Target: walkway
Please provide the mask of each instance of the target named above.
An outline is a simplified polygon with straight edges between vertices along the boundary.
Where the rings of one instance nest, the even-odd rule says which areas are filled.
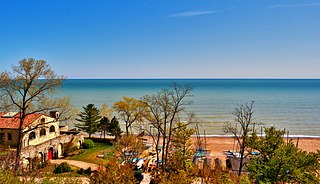
[[[63,162],[67,162],[69,164],[73,166],[75,166],[79,168],[87,169],[87,168],[91,167],[91,170],[97,170],[99,166],[99,165],[91,163],[80,161],[74,160],[58,159],[56,160],[50,160],[50,163],[57,164],[59,164]]]

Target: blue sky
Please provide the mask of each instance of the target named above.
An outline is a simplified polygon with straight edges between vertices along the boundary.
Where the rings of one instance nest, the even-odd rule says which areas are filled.
[[[58,74],[64,75],[68,78],[320,78],[320,1],[274,0],[262,1],[250,0],[114,0],[32,0],[28,1],[0,1],[0,70],[11,70],[11,66],[23,58],[32,57],[38,59],[45,59]]]

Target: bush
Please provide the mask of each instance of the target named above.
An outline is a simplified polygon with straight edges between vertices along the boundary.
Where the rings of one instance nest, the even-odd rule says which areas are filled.
[[[94,142],[90,139],[85,139],[83,143],[83,148],[88,149],[93,148],[95,146]]]
[[[77,171],[77,173],[82,175],[83,173],[84,175],[84,170],[85,169],[81,168]]]
[[[61,173],[70,172],[71,170],[71,169],[70,165],[66,162],[63,162],[57,166],[53,172],[57,174]]]
[[[19,178],[15,176],[8,170],[4,170],[0,169],[0,183],[13,183],[18,184],[22,183]]]
[[[83,175],[84,174],[88,176],[90,176],[92,172],[91,167],[89,167],[86,169],[81,168],[76,172],[79,174]]]

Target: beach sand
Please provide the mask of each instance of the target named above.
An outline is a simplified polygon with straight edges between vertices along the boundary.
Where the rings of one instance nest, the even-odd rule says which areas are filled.
[[[226,151],[236,149],[236,143],[234,147],[234,139],[230,137],[216,136],[214,137],[206,137],[207,145],[206,149],[207,148],[210,153],[210,156],[213,158],[211,159],[220,158],[223,162],[226,158],[222,151]],[[298,146],[298,148],[299,148],[305,151],[312,152],[316,152],[318,148],[320,151],[320,138],[309,138],[303,137],[305,138],[299,138]],[[288,138],[291,139],[296,145],[298,138]],[[194,137],[193,136],[192,140],[194,143],[195,146],[196,144],[196,138]]]

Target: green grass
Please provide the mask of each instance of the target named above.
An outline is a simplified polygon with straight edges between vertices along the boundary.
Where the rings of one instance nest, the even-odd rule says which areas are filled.
[[[100,164],[104,165],[107,161],[109,158],[113,156],[114,148],[114,146],[113,145],[109,145],[105,143],[99,143],[95,142],[95,147],[88,149],[82,149],[79,151],[78,152],[79,154],[72,156],[68,159],[73,160],[75,160],[87,162],[96,164]],[[105,158],[97,158],[97,155],[105,155]]]

